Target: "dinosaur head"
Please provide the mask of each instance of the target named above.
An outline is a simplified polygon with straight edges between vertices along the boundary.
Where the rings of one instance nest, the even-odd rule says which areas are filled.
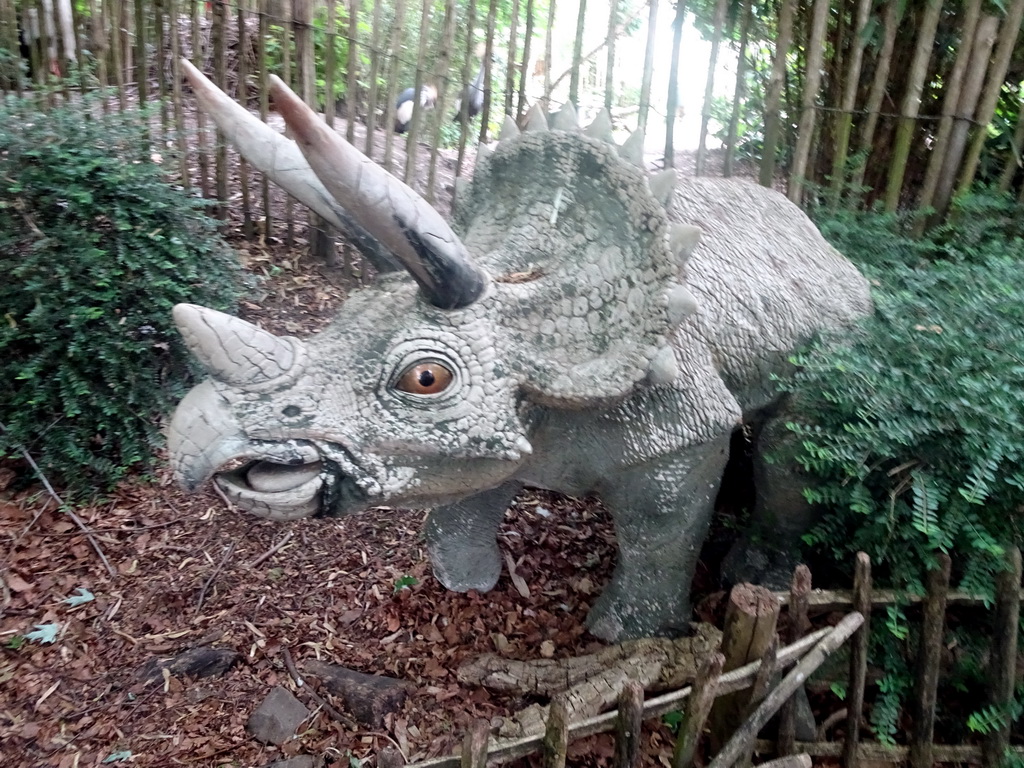
[[[523,135],[509,122],[493,155],[479,161],[474,183],[458,192],[459,215],[453,228],[421,197],[350,146],[275,78],[272,88],[275,104],[296,137],[293,144],[249,115],[191,70],[189,75],[204,107],[233,137],[241,153],[280,181],[273,163],[285,158],[289,191],[343,222],[356,221],[383,274],[374,285],[352,293],[327,329],[305,341],[273,335],[240,319],[194,305],[178,305],[174,316],[187,345],[211,376],[182,400],[168,429],[171,461],[180,483],[193,489],[214,476],[221,489],[242,508],[273,519],[291,519],[321,512],[342,514],[377,505],[432,506],[501,484],[529,460],[531,427],[541,408],[593,408],[623,399],[642,382],[665,383],[676,375],[669,335],[695,305],[683,282],[683,261],[697,241],[697,229],[670,224],[665,213],[666,175],[651,179],[631,161],[629,142],[622,148],[577,129],[571,109],[561,112],[552,131],[537,111]],[[603,133],[601,120],[589,133]]]

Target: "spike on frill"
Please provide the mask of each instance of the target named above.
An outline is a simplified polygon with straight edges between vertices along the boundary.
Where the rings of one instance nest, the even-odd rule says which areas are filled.
[[[644,131],[638,129],[630,135],[628,139],[623,143],[619,149],[619,153],[621,157],[637,167],[644,168],[644,162],[643,153],[645,138]]]
[[[553,122],[553,128],[557,130],[568,131],[576,131],[579,127],[576,109],[574,105],[570,102],[566,102],[555,116]]]
[[[593,121],[585,130],[586,135],[611,143],[613,139],[612,125],[610,115],[607,109],[602,108]]]
[[[663,206],[667,206],[672,197],[676,181],[676,175],[674,169],[666,169],[651,176],[649,181],[651,190],[654,195]]]
[[[519,137],[520,131],[515,121],[510,115],[506,115],[499,135],[499,141],[501,142]]]
[[[669,236],[669,247],[681,267],[685,265],[699,242],[702,232],[699,227],[686,224],[674,224],[671,229]]]
[[[526,132],[541,132],[549,130],[546,117],[540,103],[536,103],[530,110],[527,116],[527,121],[525,129]]]

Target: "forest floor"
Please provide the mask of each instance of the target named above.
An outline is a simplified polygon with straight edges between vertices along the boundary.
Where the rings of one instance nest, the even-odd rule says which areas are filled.
[[[0,763],[4,768],[77,767],[126,764],[138,766],[264,766],[285,757],[307,754],[353,768],[391,744],[409,761],[457,752],[472,721],[507,716],[529,701],[460,684],[455,675],[460,664],[488,651],[522,659],[581,655],[602,646],[583,627],[587,609],[610,577],[615,557],[613,524],[597,502],[534,492],[519,499],[509,511],[498,538],[508,564],[496,589],[486,594],[446,592],[432,576],[420,534],[423,512],[383,508],[350,518],[269,522],[238,512],[210,490],[185,496],[162,463],[154,475],[128,481],[102,500],[73,510],[93,533],[93,544],[42,487],[13,489],[10,469],[0,468],[0,618]],[[276,332],[306,335],[321,327],[355,282],[351,276],[310,258],[300,235],[290,248],[273,236],[244,241],[231,221],[232,240],[245,266],[259,278],[260,292],[242,302],[241,315]],[[289,656],[300,671],[311,658],[330,661],[358,671],[395,677],[408,684],[408,699],[376,726],[352,726],[318,704],[287,670]],[[251,712],[276,685],[292,690],[311,712],[297,737],[278,747],[259,744],[245,729]],[[151,673],[153,661],[199,647],[230,650],[238,655],[224,675],[200,679]],[[649,721],[643,733],[645,764],[670,766],[672,737],[667,725]],[[610,735],[575,742],[570,751],[571,765],[610,766],[613,754]],[[716,573],[705,568],[698,574],[694,592],[705,597],[718,589]],[[57,630],[51,642],[24,640],[25,635],[44,626]],[[451,157],[445,157],[439,189],[450,190]]]

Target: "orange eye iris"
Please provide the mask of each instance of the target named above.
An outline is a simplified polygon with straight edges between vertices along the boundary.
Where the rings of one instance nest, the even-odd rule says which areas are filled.
[[[402,374],[397,383],[396,388],[401,391],[419,395],[430,395],[437,394],[445,390],[450,384],[453,378],[453,374],[448,368],[438,363],[431,362],[427,363],[421,363],[411,367]]]

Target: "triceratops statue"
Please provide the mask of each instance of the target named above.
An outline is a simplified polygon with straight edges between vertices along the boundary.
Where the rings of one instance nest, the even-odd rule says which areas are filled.
[[[170,460],[181,483],[193,490],[229,462],[248,462],[215,478],[221,489],[237,506],[270,519],[287,520],[316,514],[341,515],[381,505],[431,508],[424,532],[435,575],[450,590],[490,590],[498,580],[502,561],[495,534],[511,501],[524,486],[600,496],[614,518],[619,550],[613,577],[587,617],[591,633],[609,640],[684,631],[689,619],[689,588],[727,459],[732,432],[750,423],[762,447],[777,434],[781,404],[773,374],[785,370],[787,355],[819,329],[847,326],[871,310],[867,283],[854,267],[824,240],[803,212],[774,191],[734,180],[678,179],[670,169],[649,177],[642,167],[642,135],[615,146],[606,115],[582,131],[570,105],[549,121],[536,109],[522,134],[509,119],[493,152],[480,152],[471,184],[457,186],[455,223],[451,226],[424,199],[350,146],[275,77],[273,101],[296,139],[293,143],[243,110],[185,62],[197,98],[244,156],[334,225],[347,230],[382,275],[349,297],[330,326],[307,340],[277,336],[239,319],[191,304],[175,307],[175,318],[187,345],[211,375],[182,400],[169,427]],[[799,531],[808,518],[800,486],[783,468],[756,460],[758,537],[761,547]]]

